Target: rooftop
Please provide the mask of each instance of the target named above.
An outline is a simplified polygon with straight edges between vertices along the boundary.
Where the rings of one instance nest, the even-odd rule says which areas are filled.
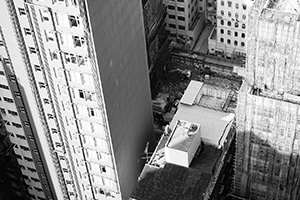
[[[186,90],[178,106],[178,109],[173,118],[170,124],[170,128],[173,130],[178,120],[184,120],[201,125],[201,137],[204,143],[209,144],[216,146],[222,146],[226,138],[229,131],[235,115],[234,112],[236,105],[236,89],[238,88],[233,87],[233,83],[222,80],[215,79],[215,81],[211,83],[208,79],[206,82],[191,81]]]
[[[137,185],[131,195],[132,199],[143,200],[155,200],[159,199],[170,200],[176,199],[180,200],[191,199],[197,199],[202,200],[208,195],[211,188],[214,187],[211,180],[216,174],[222,155],[222,149],[218,147],[223,144],[231,127],[232,122],[234,117],[234,113],[225,112],[220,109],[214,109],[201,106],[201,96],[211,87],[219,87],[221,92],[208,93],[213,97],[217,95],[221,99],[226,97],[226,91],[233,89],[233,84],[226,81],[214,79],[218,81],[209,81],[203,82],[191,81],[184,94],[181,100],[176,113],[170,124],[170,128],[174,131],[172,133],[166,132],[161,138],[150,160],[145,166],[139,178]],[[188,149],[190,143],[190,139],[187,135],[196,131],[201,125],[201,137],[204,143],[200,147],[188,168],[166,162],[165,157],[165,146],[168,145],[181,149]],[[184,122],[184,124],[178,124],[178,121]],[[223,98],[221,94],[225,95]]]
[[[173,132],[171,136],[169,137],[169,141],[166,145],[167,147],[183,151],[188,151],[195,136],[199,130],[200,126],[196,124],[180,120],[182,121],[177,121],[176,127],[175,127]]]
[[[142,200],[155,200],[159,199],[170,200],[178,199],[182,200],[189,199],[203,199],[204,195],[207,191],[211,181],[212,175],[213,177],[214,168],[217,163],[219,159],[222,151],[218,149],[211,146],[204,145],[203,149],[199,156],[194,158],[189,168],[183,167],[176,165],[167,163],[162,167],[158,167],[154,166],[150,163],[146,164],[140,176],[140,179],[131,196],[133,199]],[[166,141],[163,135],[160,142],[165,143]]]

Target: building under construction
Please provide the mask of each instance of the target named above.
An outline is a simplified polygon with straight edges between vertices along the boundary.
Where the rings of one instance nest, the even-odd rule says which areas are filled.
[[[297,0],[261,0],[255,2],[249,14],[246,68],[246,76],[238,97],[237,120],[237,144],[234,186],[235,194],[244,197],[254,199],[283,200],[300,199],[300,163],[299,159],[300,135],[300,67],[300,57],[299,53],[300,45],[300,20],[299,16],[300,12],[300,6]]]

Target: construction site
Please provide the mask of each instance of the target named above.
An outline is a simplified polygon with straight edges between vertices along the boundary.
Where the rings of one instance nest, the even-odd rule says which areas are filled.
[[[139,177],[138,182],[131,196],[131,200],[182,199],[200,199],[207,200],[214,196],[212,199],[221,199],[217,196],[222,194],[223,189],[220,191],[219,175],[227,164],[228,157],[231,157],[228,152],[234,140],[235,132],[234,124],[235,110],[237,103],[237,95],[240,85],[239,81],[227,79],[223,77],[214,76],[208,77],[202,82],[192,80],[190,81],[178,103],[176,110],[169,124],[165,126],[165,130],[161,137],[155,150],[150,156]]]
[[[252,199],[285,200],[296,200],[300,199],[300,172],[299,149],[300,145],[299,141],[300,135],[300,72],[299,67],[300,63],[299,48],[300,6],[297,0],[261,0],[255,2],[249,14],[248,29],[246,69],[246,76],[239,92],[236,120],[237,124],[237,135],[235,164],[234,193],[239,196]]]

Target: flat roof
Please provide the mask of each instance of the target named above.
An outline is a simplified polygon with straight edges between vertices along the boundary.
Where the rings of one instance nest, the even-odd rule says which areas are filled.
[[[202,150],[199,156],[194,158],[189,168],[184,167],[168,163],[165,164],[164,167],[156,167],[149,164],[146,164],[140,176],[140,178],[136,186],[131,195],[131,198],[139,200],[155,200],[159,199],[168,200],[180,199],[178,200],[187,199],[197,199],[202,200],[205,194],[208,190],[213,174],[214,168],[221,156],[221,150],[211,146],[204,145]]]
[[[167,147],[183,151],[187,152],[189,149],[195,136],[199,130],[200,126],[197,124],[182,120],[178,120],[173,130],[172,134],[169,138],[169,140],[167,144],[166,145]]]
[[[201,82],[192,80],[189,84],[187,88],[180,101],[182,103],[189,105],[193,105],[194,101],[202,87],[203,83]]]
[[[217,145],[222,145],[225,139],[233,121],[235,115],[232,113],[228,113],[222,112],[207,108],[195,105],[196,106],[190,106],[182,104],[178,104],[178,109],[173,119],[170,124],[170,128],[172,129],[176,126],[176,121],[180,119],[184,120],[201,125],[201,138],[205,141],[209,141]]]

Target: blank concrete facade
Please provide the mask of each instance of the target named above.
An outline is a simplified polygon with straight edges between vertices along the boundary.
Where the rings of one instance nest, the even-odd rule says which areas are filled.
[[[296,200],[300,198],[300,175],[299,170],[300,164],[299,160],[300,148],[300,109],[299,105],[300,101],[300,77],[299,68],[300,62],[298,53],[300,46],[299,34],[300,28],[299,13],[300,7],[297,1],[276,1],[265,0],[261,1],[256,1],[250,11],[247,32],[248,36],[247,41],[246,77],[240,91],[238,99],[237,122],[237,141],[235,167],[234,190],[237,195],[244,197],[253,199],[284,200]]]
[[[147,142],[151,144],[154,139],[145,37],[141,1],[94,0],[7,0],[0,3],[1,11],[1,23],[5,40],[4,50],[8,54],[1,54],[7,64],[5,71],[6,82],[1,83],[0,94],[11,99],[6,101],[11,104],[18,119],[8,118],[11,124],[15,119],[18,124],[12,130],[11,141],[18,146],[22,145],[27,148],[14,150],[20,157],[19,163],[24,163],[25,169],[22,173],[28,176],[31,199],[79,200],[110,199],[128,199],[144,163],[141,157]],[[22,138],[12,137],[19,133]],[[33,174],[29,167],[35,170]]]

